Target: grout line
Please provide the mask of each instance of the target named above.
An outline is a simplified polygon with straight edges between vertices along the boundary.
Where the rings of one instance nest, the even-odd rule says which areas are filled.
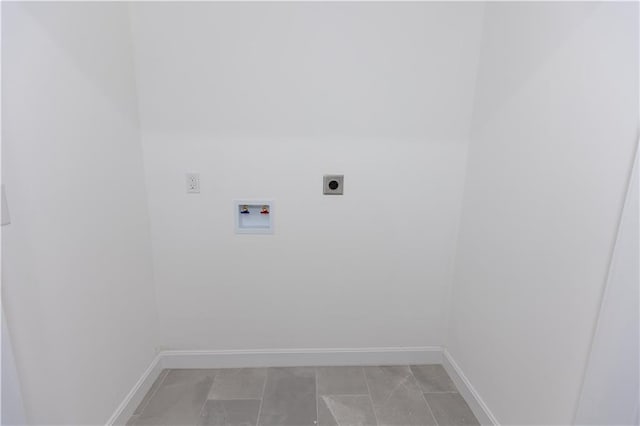
[[[435,422],[436,426],[440,425],[439,424],[438,421],[435,416],[431,407],[427,400],[425,393],[421,393],[422,397],[426,404]]]
[[[361,393],[351,394],[333,393],[326,393],[318,396],[327,396],[331,397],[336,396],[368,396],[368,393]]]
[[[368,381],[364,367],[360,367],[363,375],[364,377],[365,383],[367,387],[369,399],[371,403],[372,409],[374,414],[374,418],[376,422],[376,425],[380,425],[379,421],[378,420],[376,412],[376,406],[374,405]]]
[[[260,400],[260,404],[258,413],[256,421],[256,426],[258,426],[260,419],[261,412],[263,404],[265,391],[267,382],[268,381],[269,373],[270,368],[266,367],[268,368],[265,368],[266,372],[263,386],[262,393]]]
[[[220,398],[208,399],[208,401],[259,401],[262,399],[258,397],[256,397],[248,398]]]
[[[418,387],[421,395],[434,421],[436,426],[440,425],[439,424],[438,421],[435,416],[432,409],[429,404],[426,397],[425,393],[422,389],[422,387],[420,383],[415,376],[411,367],[412,366],[409,366],[409,370],[411,375],[414,379],[415,380]]]
[[[318,425],[319,423],[319,406],[318,401],[319,397],[318,392],[318,366],[314,367],[315,388],[315,392],[316,416],[316,420],[313,424]]]
[[[219,373],[218,369],[212,369],[215,371],[214,376],[209,389],[207,392],[207,395],[204,400],[201,408],[198,413],[198,421],[202,416],[204,411],[208,401],[209,401],[208,396],[213,386],[216,377]],[[223,409],[224,411],[224,407],[223,405]]]

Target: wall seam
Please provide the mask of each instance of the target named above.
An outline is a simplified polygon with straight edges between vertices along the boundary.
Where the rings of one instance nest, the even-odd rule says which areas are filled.
[[[479,37],[475,70],[475,81],[473,87],[473,93],[470,100],[470,106],[469,123],[467,131],[467,138],[462,179],[462,188],[460,194],[458,212],[458,220],[453,232],[452,238],[451,257],[449,266],[448,277],[449,284],[446,288],[446,293],[444,298],[445,312],[442,326],[443,328],[443,348],[449,349],[449,332],[451,325],[454,286],[455,282],[455,276],[458,254],[465,200],[465,196],[467,189],[467,182],[469,162],[469,156],[472,140],[472,132],[476,108],[476,100],[478,89],[479,74],[485,35],[486,11],[487,3],[483,1],[481,13],[481,22],[479,30]]]
[[[636,145],[634,150],[633,161],[629,169],[627,180],[625,186],[625,194],[619,212],[616,228],[614,241],[610,252],[606,274],[599,299],[600,299],[595,321],[590,338],[588,353],[581,377],[578,394],[574,406],[572,424],[575,424],[581,403],[587,374],[590,364],[595,341],[601,325],[600,318],[609,296],[612,273],[621,236],[621,231],[624,220],[624,214],[629,206],[629,201],[631,197],[631,189],[633,186],[633,179],[638,167],[638,156],[640,144],[640,129],[639,127]]]
[[[138,83],[138,74],[136,56],[136,46],[133,28],[131,3],[126,3],[126,14],[128,25],[130,43],[131,61],[136,109],[136,120],[142,169],[146,211],[147,215],[148,241],[148,246],[150,255],[151,281],[153,293],[154,309],[156,326],[154,339],[154,356],[158,356],[161,345],[160,312],[156,282],[155,263],[156,258],[153,241],[151,209],[149,203],[149,188],[148,181],[147,164],[143,139],[139,88]]]

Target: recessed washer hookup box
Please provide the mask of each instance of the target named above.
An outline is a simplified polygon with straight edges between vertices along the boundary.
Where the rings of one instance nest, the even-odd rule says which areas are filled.
[[[273,234],[273,200],[234,200],[235,230],[237,234]]]

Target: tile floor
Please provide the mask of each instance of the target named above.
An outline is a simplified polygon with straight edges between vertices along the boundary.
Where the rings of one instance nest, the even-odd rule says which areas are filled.
[[[479,424],[441,365],[419,365],[415,366],[251,368],[207,370],[164,370],[129,421],[128,425],[269,426],[315,426],[395,425],[399,426],[420,425],[451,425],[462,426]]]

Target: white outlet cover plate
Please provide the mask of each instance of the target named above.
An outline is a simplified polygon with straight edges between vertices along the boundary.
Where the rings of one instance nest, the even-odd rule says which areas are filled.
[[[186,173],[186,189],[187,193],[200,193],[200,178],[199,173],[192,172],[190,173]]]

